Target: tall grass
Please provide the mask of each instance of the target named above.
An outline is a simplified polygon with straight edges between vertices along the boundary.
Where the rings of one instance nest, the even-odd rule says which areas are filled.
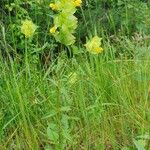
[[[125,146],[134,147],[133,139],[140,135],[149,134],[149,125],[150,121],[149,114],[149,77],[150,62],[147,53],[141,58],[128,59],[124,57],[121,59],[107,59],[107,55],[112,49],[109,44],[105,43],[105,47],[106,53],[98,56],[89,55],[85,54],[76,58],[68,59],[65,54],[62,53],[57,59],[57,63],[51,63],[48,69],[44,70],[29,62],[30,74],[27,73],[26,66],[26,62],[21,65],[23,66],[18,68],[18,63],[10,57],[7,62],[1,58],[1,73],[0,77],[1,81],[1,132],[1,149],[39,149],[46,146],[55,144],[52,149],[104,149],[105,146],[108,149],[120,149]],[[142,50],[148,52],[150,48],[145,46],[141,46],[137,44],[135,51]],[[54,136],[49,135],[48,128],[52,126],[56,126],[54,132]]]
[[[97,55],[90,54],[85,51],[79,55],[68,58],[66,53],[63,48],[60,49],[61,53],[55,58],[51,60],[46,68],[41,65],[39,57],[35,58],[37,63],[34,63],[33,57],[30,56],[28,44],[24,45],[25,53],[21,60],[16,57],[12,57],[9,51],[10,46],[7,42],[5,36],[6,34],[4,25],[1,26],[1,39],[2,49],[0,55],[0,108],[0,149],[5,150],[11,149],[20,150],[24,149],[43,150],[64,150],[62,149],[73,150],[83,149],[86,150],[111,150],[135,149],[141,146],[145,145],[145,150],[149,150],[150,118],[150,106],[149,102],[150,82],[150,47],[147,41],[138,41],[129,39],[125,37],[118,40],[116,45],[111,42],[103,30],[99,31],[94,23],[92,29],[88,29],[88,35],[92,34],[96,30],[102,33],[103,41],[104,53]],[[84,21],[88,24],[83,10],[82,10]],[[6,51],[5,57],[2,50]],[[92,15],[90,20],[92,24]],[[113,29],[113,21],[111,26]]]

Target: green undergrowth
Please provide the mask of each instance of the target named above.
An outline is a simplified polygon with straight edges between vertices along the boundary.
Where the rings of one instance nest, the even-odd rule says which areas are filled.
[[[150,47],[145,44],[141,45],[139,43],[133,44],[130,40],[124,39],[124,43],[126,43],[126,47],[129,51],[133,51],[133,58],[128,58],[128,55],[124,54],[121,55],[117,58],[114,57],[114,52],[118,50],[121,47],[110,46],[109,42],[104,43],[105,52],[100,55],[95,55],[84,53],[81,55],[68,59],[67,55],[63,52],[54,60],[49,65],[46,69],[28,60],[28,64],[24,59],[20,65],[15,58],[14,61],[9,55],[6,61],[1,55],[0,67],[1,72],[0,77],[0,104],[1,108],[0,113],[0,145],[1,149],[57,149],[97,149],[95,150],[112,149],[117,150],[125,148],[130,150],[135,149],[136,144],[144,143],[145,148],[149,146],[149,129],[150,117],[149,103],[150,77],[149,73],[150,69],[150,63],[149,59]]]
[[[76,6],[68,0],[59,2],[48,0],[6,0],[0,2],[0,106],[0,150],[150,150],[150,46],[150,2],[147,0],[89,0],[76,1]]]

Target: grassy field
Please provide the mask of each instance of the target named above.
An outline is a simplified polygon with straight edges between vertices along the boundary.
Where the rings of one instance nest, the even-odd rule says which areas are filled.
[[[3,17],[9,22],[0,21],[0,41],[1,45],[0,56],[0,144],[0,150],[150,150],[150,57],[150,41],[149,34],[140,30],[130,35],[127,33],[131,32],[128,24],[118,32],[115,26],[115,20],[112,19],[113,15],[108,17],[110,22],[107,32],[103,27],[99,27],[99,22],[91,22],[88,20],[85,12],[89,12],[88,16],[94,19],[95,15],[91,12],[95,8],[98,15],[98,1],[94,0],[94,8],[90,8],[82,9],[82,7],[78,8],[82,13],[79,19],[85,23],[89,27],[82,30],[82,22],[78,21],[80,28],[76,32],[77,39],[76,46],[67,46],[62,42],[55,42],[54,37],[50,37],[48,32],[43,37],[39,37],[43,32],[36,33],[34,40],[27,39],[20,33],[18,33],[18,26],[13,28],[8,29],[13,24],[13,16],[9,13]],[[88,38],[96,34],[102,38],[102,45],[103,51],[98,54],[93,54],[86,50],[86,46],[82,46]],[[38,9],[37,5],[33,5],[35,16]],[[118,33],[110,35],[109,28]],[[18,25],[19,15],[17,15],[15,20]],[[127,21],[127,9],[125,21]],[[84,35],[87,35],[86,39],[83,39]],[[38,14],[34,19],[37,21]],[[48,25],[47,29],[52,25]],[[43,44],[40,43],[42,40]]]

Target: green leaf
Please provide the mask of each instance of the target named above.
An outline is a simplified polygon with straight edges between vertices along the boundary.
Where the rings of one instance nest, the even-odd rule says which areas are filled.
[[[71,46],[73,53],[73,54],[77,55],[83,53],[84,53],[84,49],[82,48],[80,48],[74,45]]]
[[[58,112],[54,110],[52,110],[41,119],[45,119],[55,116]]]
[[[145,147],[144,149],[145,145],[145,141],[143,140],[136,140],[134,139],[133,141],[137,149],[138,150],[145,150]]]
[[[57,125],[53,123],[50,123],[48,126],[47,131],[47,135],[49,139],[55,143],[57,142],[59,138],[58,129]]]
[[[60,32],[59,34],[55,35],[54,35],[57,41],[67,46],[67,45],[71,45],[74,44],[75,40],[75,38],[72,34],[65,32]]]

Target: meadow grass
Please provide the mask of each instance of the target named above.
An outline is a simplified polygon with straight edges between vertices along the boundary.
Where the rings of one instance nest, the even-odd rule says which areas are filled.
[[[1,86],[0,90],[1,106],[0,114],[1,124],[0,122],[1,129],[0,133],[1,139],[0,146],[2,150],[9,149],[63,149],[120,149],[124,147],[134,148],[133,140],[138,136],[142,136],[149,135],[149,126],[150,120],[149,116],[150,112],[149,107],[149,79],[150,63],[148,54],[150,47],[138,44],[131,45],[132,41],[127,46],[131,52],[134,46],[135,54],[133,60],[123,56],[120,60],[114,57],[114,48],[109,45],[109,42],[106,42],[104,47],[105,51],[102,55],[93,55],[85,53],[76,57],[69,59],[63,51],[54,62],[53,60],[47,69],[38,66],[30,61],[26,62],[26,59],[22,63],[20,68],[16,58],[14,60],[10,57],[6,60],[1,57],[0,64],[1,73],[0,76]],[[109,54],[111,57],[107,58]]]
[[[9,33],[11,37],[13,45],[11,47],[6,39],[7,32],[5,30],[5,26],[0,22],[1,26],[0,41],[1,45],[0,56],[0,121],[0,150],[74,150],[150,150],[150,103],[149,105],[150,98],[150,47],[148,42],[142,38],[140,41],[123,36],[116,37],[117,32],[113,18],[111,14],[108,17],[110,27],[114,30],[113,43],[106,31],[100,28],[100,24],[92,14],[87,0],[87,15],[81,8],[82,17],[87,34],[90,36],[95,32],[101,34],[103,41],[102,45],[105,51],[98,55],[94,55],[87,52],[84,48],[78,47],[79,52],[82,51],[81,54],[76,54],[69,58],[63,46],[60,46],[60,52],[55,58],[51,58],[46,67],[41,62],[40,57],[32,58],[28,41],[25,41],[23,57],[18,56],[16,50],[17,44],[14,33]],[[125,11],[126,31],[129,32],[128,24],[128,15],[127,6]],[[8,19],[10,24],[14,21],[9,13]],[[99,13],[99,7],[96,0],[95,0],[96,6],[95,10]],[[35,8],[35,18],[38,23],[37,11]],[[46,43],[48,32],[42,40]],[[11,48],[15,54],[15,58],[10,52]],[[37,34],[37,46],[39,38]],[[80,39],[82,32],[78,35]],[[89,23],[92,26],[88,27]],[[16,14],[16,21],[18,16]]]

